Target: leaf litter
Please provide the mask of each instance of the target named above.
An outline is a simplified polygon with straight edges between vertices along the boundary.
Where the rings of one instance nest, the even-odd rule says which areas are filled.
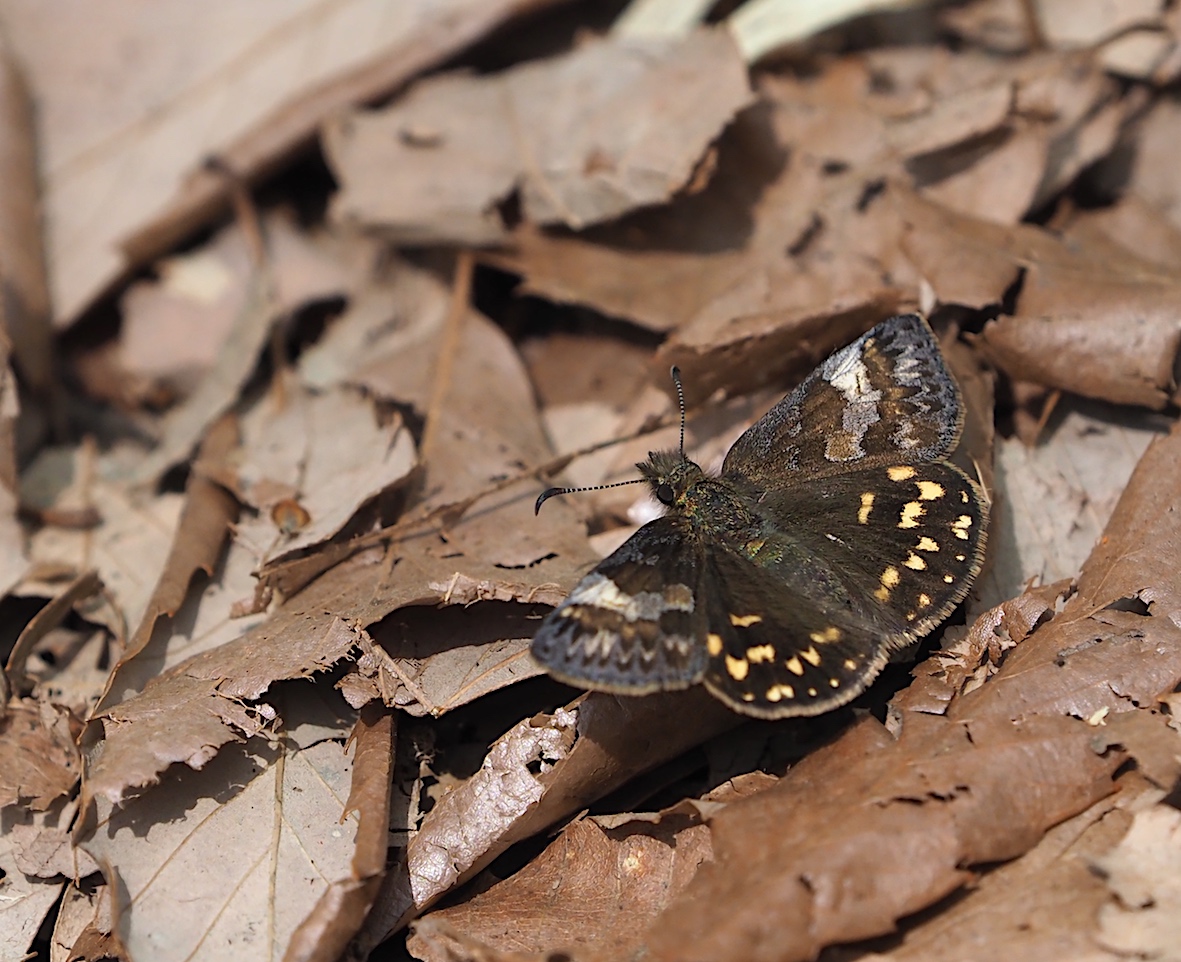
[[[88,53],[62,66],[53,22],[15,5],[0,10],[44,131],[45,261],[53,307],[29,313],[38,264],[0,265],[26,300],[6,302],[0,393],[0,561],[8,700],[0,726],[6,952],[77,958],[221,958],[229,951],[296,958],[383,957],[393,939],[422,959],[616,958],[811,959],[833,947],[869,959],[1153,956],[1175,943],[1178,626],[1177,264],[1181,264],[1181,191],[1172,150],[1181,116],[1162,87],[1181,72],[1175,10],[984,1],[912,13],[906,43],[872,17],[814,40],[749,3],[707,28],[645,15],[592,21],[572,5],[456,2],[384,21],[359,2],[318,21],[307,8],[236,32],[220,7],[204,13],[185,69],[163,78],[156,68],[181,37],[176,16],[94,33]],[[893,312],[919,306],[931,313],[964,391],[969,416],[961,456],[994,497],[989,566],[960,616],[910,670],[898,664],[855,706],[814,722],[744,723],[697,690],[635,698],[573,693],[540,677],[527,647],[538,620],[596,560],[652,513],[627,487],[531,505],[543,486],[627,481],[648,450],[678,441],[667,366],[680,365],[689,403],[688,451],[708,466],[815,361]],[[152,53],[99,111],[77,80],[82,63],[103,74],[100,34]],[[29,161],[27,123],[9,100],[4,135]],[[295,75],[276,68],[312,37],[321,53]],[[70,375],[65,404],[46,393],[48,364]],[[29,235],[28,210],[0,208],[15,236]],[[333,177],[294,149],[315,139]],[[83,317],[49,361],[50,332]],[[154,176],[111,178],[138,156]],[[237,105],[206,126],[219,97]]]

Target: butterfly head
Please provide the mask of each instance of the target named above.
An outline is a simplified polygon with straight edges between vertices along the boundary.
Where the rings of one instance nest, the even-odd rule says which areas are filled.
[[[636,465],[642,477],[649,485],[656,500],[669,508],[682,503],[687,492],[693,484],[704,477],[702,469],[681,451],[669,451],[650,452],[648,460]]]

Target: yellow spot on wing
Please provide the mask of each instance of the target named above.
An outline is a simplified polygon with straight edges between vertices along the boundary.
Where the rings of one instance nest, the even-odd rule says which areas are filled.
[[[861,524],[867,524],[874,503],[875,497],[874,492],[864,492],[861,496],[861,505],[858,512],[858,522]]]
[[[973,522],[971,517],[967,515],[960,515],[957,519],[951,526],[957,538],[964,540],[969,539],[968,530],[971,526]]]
[[[897,482],[908,480],[914,477],[916,473],[915,469],[910,466],[894,466],[886,469],[890,480]]]
[[[752,646],[746,650],[746,656],[749,661],[756,664],[767,661],[772,661],[775,656],[775,649],[770,643],[758,646]]]
[[[919,607],[925,608],[930,606],[931,602],[930,596],[922,592],[918,597],[918,603]]]
[[[843,664],[846,669],[851,670],[855,670],[857,666],[855,661],[851,659],[845,659]]]
[[[785,666],[789,671],[798,676],[802,676],[804,672],[803,666],[798,656],[794,656],[785,662]]]
[[[908,556],[907,560],[904,562],[905,566],[914,570],[925,570],[927,566],[923,558],[911,552]]]
[[[929,552],[936,552],[940,549],[938,543],[932,538],[924,536],[920,538],[916,546],[917,549]]]
[[[733,626],[745,628],[759,623],[763,620],[761,616],[756,614],[742,615],[736,615],[732,613],[729,616],[730,621]]]
[[[749,670],[749,663],[744,659],[734,658],[733,656],[727,655],[725,659],[726,668],[731,677],[738,681],[742,681],[747,677]]]
[[[814,642],[820,644],[831,643],[840,640],[842,634],[840,630],[834,626],[829,626],[822,632],[814,632],[810,634],[810,639]]]
[[[916,484],[919,489],[919,496],[920,500],[929,501],[939,499],[945,495],[945,490],[939,483],[924,480],[916,481]]]
[[[793,699],[795,696],[794,688],[789,685],[778,684],[768,689],[765,696],[768,701],[777,702],[784,698]]]
[[[898,526],[900,528],[911,528],[918,527],[919,523],[918,519],[924,515],[925,511],[921,503],[917,501],[905,503],[902,509]]]
[[[832,688],[836,689],[840,687],[840,682],[836,677],[830,678],[829,683]]]
[[[888,588],[896,587],[900,581],[900,574],[896,568],[892,566],[888,566],[883,572],[880,578],[882,585]]]
[[[943,581],[948,584],[953,583],[954,579],[952,575],[946,573],[943,577]]]
[[[720,635],[710,632],[707,636],[707,649],[709,654],[714,657],[718,656],[723,651],[723,640]]]
[[[814,666],[819,666],[821,661],[821,657],[814,647],[810,647],[805,651],[801,652],[801,657]]]

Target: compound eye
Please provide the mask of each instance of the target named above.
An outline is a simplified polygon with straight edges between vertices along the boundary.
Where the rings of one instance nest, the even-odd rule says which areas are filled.
[[[667,506],[672,506],[675,500],[675,493],[671,485],[667,483],[660,483],[656,489],[656,497],[661,503]]]

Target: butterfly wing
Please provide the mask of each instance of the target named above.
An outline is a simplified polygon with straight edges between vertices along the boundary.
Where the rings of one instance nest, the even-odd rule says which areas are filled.
[[[532,642],[532,656],[559,680],[581,687],[632,694],[687,687],[699,681],[705,668],[704,612],[699,605],[702,549],[694,530],[684,518],[669,515],[646,524],[577,584],[567,599],[544,619]]]
[[[801,484],[766,494],[762,503],[765,520],[762,534],[740,546],[728,545],[710,552],[704,599],[710,622],[706,641],[710,659],[703,681],[714,695],[741,712],[764,717],[817,714],[848,702],[872,682],[891,653],[928,633],[964,598],[980,565],[988,505],[975,484],[951,463],[936,463],[857,470],[821,486]]]
[[[893,316],[829,358],[737,440],[724,461],[723,475],[738,474],[763,487],[782,486],[785,474],[815,480],[863,467],[936,460],[946,457],[956,447],[963,425],[958,387],[947,371],[935,337],[926,321],[917,314]]]

